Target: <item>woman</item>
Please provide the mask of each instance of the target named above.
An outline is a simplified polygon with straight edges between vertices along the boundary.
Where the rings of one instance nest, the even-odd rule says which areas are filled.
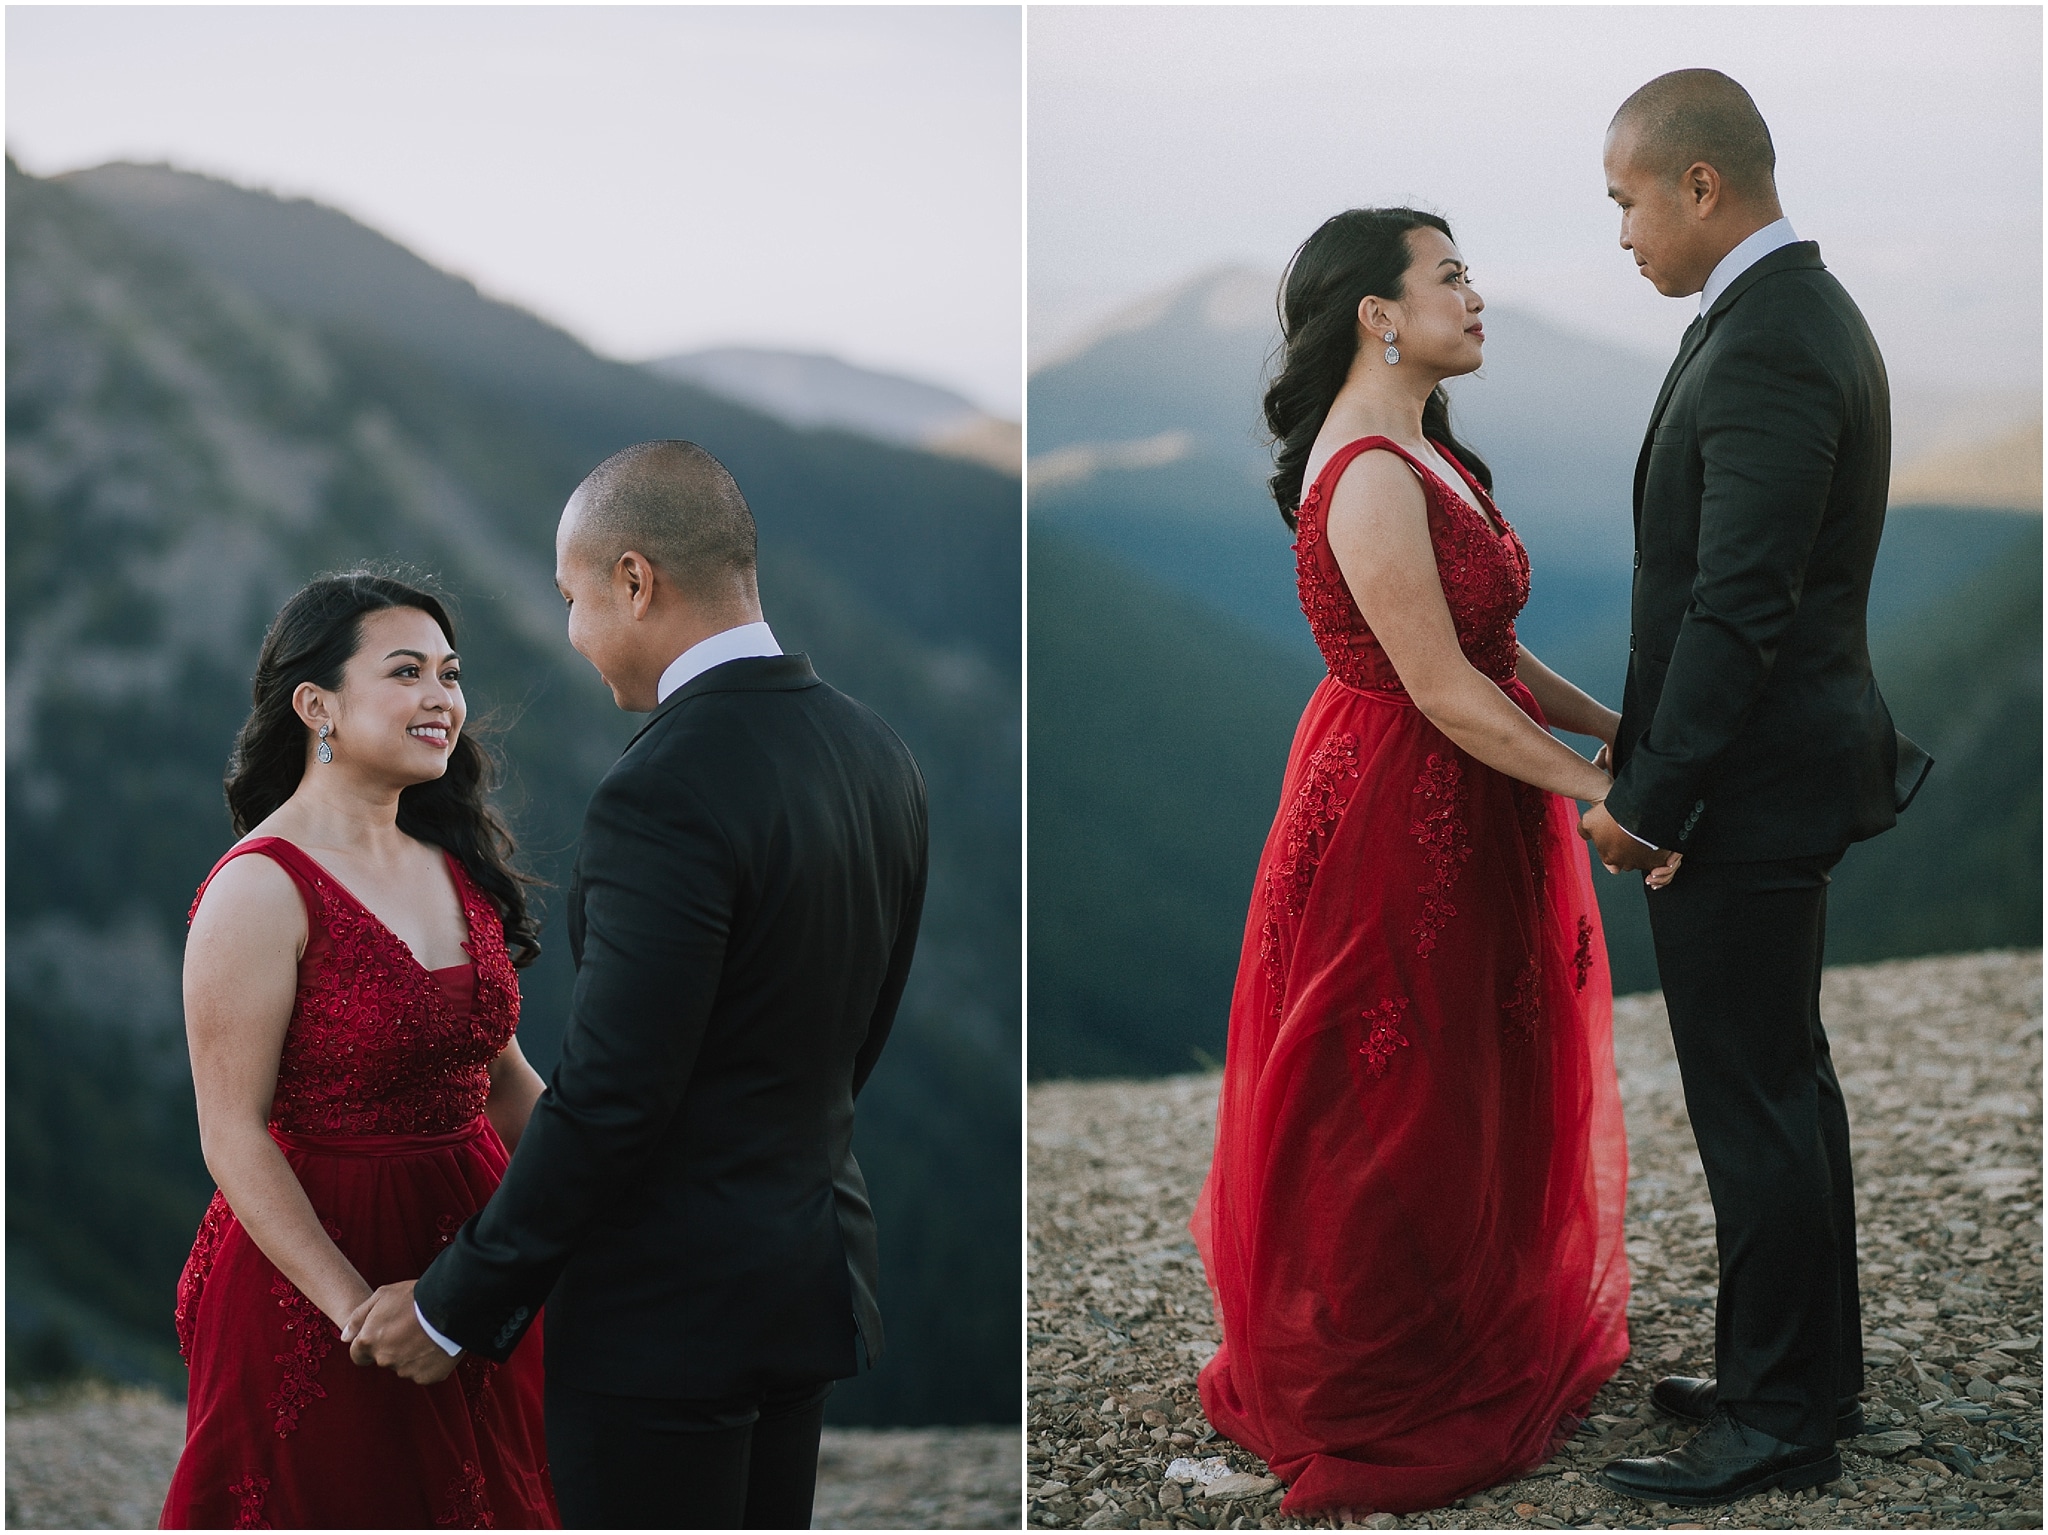
[[[1487,467],[1452,435],[1441,381],[1482,364],[1481,303],[1443,219],[1405,209],[1353,210],[1329,220],[1298,251],[1283,285],[1284,358],[1264,404],[1276,445],[1275,499],[1295,532],[1300,601],[1330,671],[1305,708],[1258,873],[1235,989],[1213,1164],[1193,1221],[1222,1324],[1222,1345],[1199,1379],[1209,1421],[1287,1480],[1289,1514],[1353,1507],[1399,1513],[1437,1506],[1534,1467],[1626,1355],[1625,1144],[1612,1056],[1607,961],[1572,799],[1601,800],[1608,776],[1547,733],[1546,724],[1611,742],[1619,717],[1517,648],[1512,622],[1528,598],[1528,557],[1492,503]]]
[[[163,1527],[557,1527],[543,1441],[539,1326],[504,1366],[465,1357],[453,1375],[429,1388],[351,1362],[337,1331],[380,1284],[415,1277],[495,1188],[542,1086],[515,1042],[518,967],[539,954],[508,832],[485,801],[491,763],[468,736],[452,627],[438,600],[398,581],[360,572],[317,579],[289,601],[268,632],[225,787],[238,842],[218,863],[195,900],[184,970],[184,995],[203,1150],[218,1185],[179,1287],[176,1324],[191,1373],[187,1441],[162,1514]]]

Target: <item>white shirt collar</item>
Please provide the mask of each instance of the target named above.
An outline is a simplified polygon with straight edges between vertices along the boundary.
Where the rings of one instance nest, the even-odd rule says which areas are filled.
[[[1769,253],[1799,240],[1788,219],[1782,217],[1753,233],[1725,255],[1713,270],[1701,291],[1699,313],[1704,315],[1738,277]]]
[[[742,658],[779,656],[784,653],[766,622],[752,622],[719,632],[693,645],[679,656],[664,671],[657,685],[657,703],[663,701],[703,672],[728,661]]]

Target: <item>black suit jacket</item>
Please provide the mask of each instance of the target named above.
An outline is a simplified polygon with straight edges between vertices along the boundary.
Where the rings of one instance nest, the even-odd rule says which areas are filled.
[[[847,1376],[882,1352],[874,1217],[851,1147],[855,1098],[886,1040],[910,967],[927,876],[925,787],[906,748],[874,714],[820,681],[803,655],[731,660],[704,672],[661,704],[600,785],[587,812],[567,913],[577,981],[560,1061],[524,1132],[501,1187],[419,1280],[415,1298],[433,1326],[468,1349],[502,1361],[547,1302],[547,1370],[570,1386],[614,1395],[718,1399]]]
[[[1698,860],[1747,861],[1834,853],[1891,827],[1931,763],[1895,729],[1870,671],[1865,607],[1885,514],[1890,467],[1890,407],[1885,365],[1858,309],[1821,261],[1817,245],[1804,241],[1775,250],[1741,274],[1689,330],[1653,411],[1635,478],[1636,565],[1629,667],[1608,810],[1630,832]]]

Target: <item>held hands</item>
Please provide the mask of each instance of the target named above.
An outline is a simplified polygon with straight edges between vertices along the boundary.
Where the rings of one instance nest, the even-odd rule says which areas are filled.
[[[1580,834],[1592,844],[1604,867],[1613,874],[1632,869],[1644,872],[1646,886],[1658,890],[1671,882],[1682,861],[1682,854],[1648,846],[1625,831],[1605,809],[1604,803],[1595,803],[1581,816]],[[1596,765],[1606,765],[1596,757]]]
[[[454,1371],[459,1358],[448,1354],[423,1332],[415,1312],[413,1296],[415,1280],[385,1285],[354,1309],[341,1330],[342,1340],[350,1345],[350,1357],[356,1364],[389,1367],[402,1377],[422,1385],[436,1384]]]

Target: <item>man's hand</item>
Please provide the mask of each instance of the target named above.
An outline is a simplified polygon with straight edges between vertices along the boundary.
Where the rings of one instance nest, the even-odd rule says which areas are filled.
[[[1603,802],[1589,807],[1582,817],[1580,825],[1581,835],[1592,844],[1604,867],[1612,874],[1635,869],[1646,874],[1651,888],[1660,888],[1674,877],[1683,856],[1678,853],[1649,847],[1625,831],[1605,809]]]
[[[350,1344],[350,1358],[359,1365],[377,1365],[390,1368],[402,1377],[426,1386],[440,1382],[453,1372],[460,1357],[447,1354],[420,1328],[413,1301],[415,1280],[383,1286],[353,1312],[340,1333],[344,1342]]]

